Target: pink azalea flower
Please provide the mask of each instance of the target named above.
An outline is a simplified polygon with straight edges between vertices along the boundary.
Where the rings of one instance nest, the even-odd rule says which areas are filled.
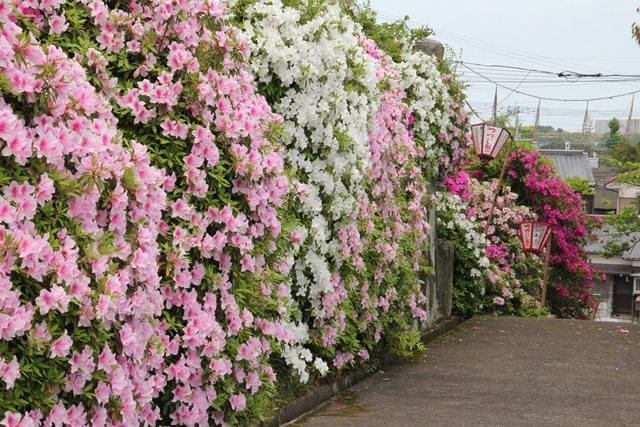
[[[64,15],[51,15],[48,22],[50,27],[49,34],[54,34],[59,35],[68,29],[69,24],[67,23]]]
[[[360,357],[366,360],[369,359],[369,354],[367,350],[363,349],[359,351],[358,354]]]
[[[65,357],[69,353],[71,346],[73,342],[69,336],[65,328],[63,335],[53,342],[50,347],[50,351],[51,353],[50,358],[59,357]]]
[[[247,390],[251,390],[251,393],[254,394],[256,393],[262,384],[262,383],[257,372],[253,371],[252,371],[247,375],[246,382],[246,386]]]
[[[54,406],[47,416],[45,422],[46,425],[54,425],[57,427],[62,426],[68,422],[67,410],[65,409],[63,404],[59,402]]]
[[[13,388],[16,380],[21,377],[20,366],[15,355],[14,355],[12,360],[9,364],[0,359],[0,376],[6,384],[6,389]]]
[[[210,363],[210,367],[218,377],[224,376],[230,374],[232,371],[232,362],[224,357],[219,359],[212,359]]]
[[[242,411],[245,409],[246,405],[246,397],[242,394],[236,394],[230,396],[229,401],[233,410]]]
[[[6,410],[5,414],[5,418],[1,421],[0,420],[0,424],[5,426],[8,427],[20,427],[21,422],[22,418],[22,415],[17,413],[12,413]]]
[[[95,364],[93,360],[93,352],[89,346],[85,346],[85,347],[82,353],[79,353],[74,351],[72,357],[70,358],[69,363],[71,366],[71,373],[77,372],[81,372],[85,374],[91,374],[95,368]]]

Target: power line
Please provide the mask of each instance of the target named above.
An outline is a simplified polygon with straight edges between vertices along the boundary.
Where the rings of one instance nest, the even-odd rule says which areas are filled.
[[[552,102],[575,102],[604,101],[622,98],[640,92],[640,75],[619,73],[615,71],[591,67],[565,60],[587,60],[583,58],[567,58],[560,60],[498,45],[428,26],[438,39],[446,43],[450,41],[464,48],[469,48],[471,52],[476,49],[497,54],[495,55],[469,56],[465,59],[482,58],[481,62],[490,57],[506,57],[512,60],[521,61],[528,65],[522,66],[513,66],[462,61],[450,61],[454,63],[460,63],[465,67],[460,74],[462,81],[469,85],[467,105],[474,105],[473,114],[492,115],[492,105],[484,102],[485,108],[473,98],[488,96],[497,86],[509,92],[502,102],[516,93],[526,99],[517,101],[519,107],[527,104],[527,98]],[[580,111],[553,107],[551,109],[543,107],[540,114],[551,117],[578,117],[584,115],[584,110]],[[590,108],[590,116],[620,117],[620,112],[623,108],[601,110]],[[380,22],[395,22],[403,19],[391,14],[382,12],[374,9]],[[423,28],[427,26],[408,19],[404,22],[412,28]],[[610,96],[612,85],[620,86],[619,92]],[[585,90],[589,91],[589,99],[583,98]],[[621,58],[608,58],[610,64]],[[581,91],[580,95],[572,97],[574,91]],[[562,89],[564,98],[556,97]],[[523,109],[522,113],[527,116],[531,113]],[[624,58],[627,62],[639,59]]]
[[[559,66],[559,68],[582,67],[582,65],[566,61],[562,61],[552,58],[503,46],[450,32],[431,26],[422,24],[409,19],[407,25],[414,28],[420,28],[427,27],[435,32],[436,36],[441,39],[449,39],[468,46],[516,59],[525,60],[534,63],[548,65]],[[387,22],[395,22],[403,19],[401,17],[374,9],[378,17]],[[611,70],[601,70],[605,72]]]
[[[583,78],[597,78],[598,80],[615,77],[634,79],[640,79],[640,74],[622,74],[616,73],[612,74],[596,73],[581,73],[573,71],[566,71],[559,72],[544,70],[532,69],[528,68],[496,64],[484,64],[457,60],[459,61],[448,61],[451,63],[465,64],[472,65],[475,67],[481,67],[494,69],[495,68],[502,70],[498,71],[507,75],[511,74],[511,70],[518,71],[525,71],[529,74],[533,73],[537,73],[550,76],[566,78],[568,77]]]
[[[618,98],[619,97],[628,96],[636,93],[640,93],[640,90],[619,94],[608,96],[594,98],[584,99],[565,99],[559,98],[543,97],[524,92],[507,86],[499,83],[488,77],[487,77],[471,68],[464,62],[460,64],[480,77],[498,86],[516,93],[526,96],[541,100],[555,101],[570,102],[584,102],[601,100]]]

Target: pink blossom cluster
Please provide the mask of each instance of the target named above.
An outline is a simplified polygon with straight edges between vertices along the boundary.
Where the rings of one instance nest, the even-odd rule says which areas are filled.
[[[448,111],[444,111],[448,118],[449,123],[446,131],[439,134],[436,139],[436,147],[440,150],[440,154],[438,158],[438,164],[439,176],[444,179],[458,175],[462,168],[468,161],[467,154],[472,144],[472,141],[468,132],[470,117],[464,106],[464,94],[457,80],[454,75],[447,73],[442,75],[442,80],[450,97],[450,101],[446,107]]]
[[[49,358],[69,363],[64,389],[51,388],[51,399],[82,394],[87,381],[95,384],[92,374],[98,369],[106,382],[101,383],[118,393],[125,417],[130,422],[142,416],[151,421],[158,416],[149,402],[157,391],[152,372],[160,367],[164,349],[147,347],[149,340],[162,339],[162,329],[151,327],[150,319],[158,316],[163,308],[157,279],[158,245],[155,239],[143,239],[145,235],[158,233],[161,213],[165,206],[164,173],[151,166],[143,146],[134,142],[129,149],[123,145],[115,127],[116,120],[106,99],[89,84],[84,69],[56,46],[44,47],[21,28],[16,17],[5,14],[0,17],[3,29],[0,39],[5,49],[0,74],[22,82],[0,101],[3,155],[6,160],[40,169],[41,173],[15,181],[2,189],[2,265],[0,270],[3,286],[2,311],[4,340],[34,339]],[[27,414],[6,414],[5,421],[22,419],[21,425],[61,424],[84,425],[90,420],[97,425],[105,425],[110,417],[105,406],[95,406],[92,410],[80,403],[66,406],[60,401],[47,413],[35,408]],[[132,333],[131,347],[124,339],[125,352],[108,366],[95,362],[109,347],[98,341],[91,347],[72,330],[92,327],[98,323],[111,325],[117,322],[123,323],[121,334]],[[54,234],[38,231],[44,209],[54,204],[69,218],[68,226],[78,225],[77,229],[63,228]],[[10,388],[20,376],[15,357],[9,364],[3,360],[2,378]],[[51,15],[61,4],[47,4],[42,12],[26,14],[22,19],[34,18],[39,26],[38,17]],[[126,227],[139,227],[140,239],[126,237]],[[75,320],[73,327],[60,329],[59,320],[69,319],[71,314]],[[129,286],[139,284],[138,290],[129,297]],[[25,105],[38,112],[25,115]],[[132,172],[135,184],[128,182],[128,172]],[[73,182],[77,186],[74,192],[68,191]],[[21,354],[21,364],[30,361]]]
[[[378,79],[390,88],[382,92],[379,109],[373,119],[373,125],[369,134],[370,162],[371,166],[365,177],[366,192],[361,195],[349,222],[337,231],[341,257],[350,263],[360,279],[354,279],[348,284],[341,276],[334,274],[331,281],[332,287],[322,298],[325,316],[317,319],[310,334],[318,336],[324,346],[335,345],[337,336],[347,329],[345,306],[349,303],[349,294],[357,290],[362,307],[355,307],[349,313],[357,322],[358,329],[370,332],[375,343],[380,339],[381,318],[393,311],[393,317],[402,318],[406,315],[421,320],[426,320],[427,313],[424,309],[425,298],[416,275],[427,243],[429,228],[424,201],[426,197],[426,187],[420,170],[416,165],[416,161],[425,154],[412,138],[409,129],[410,113],[404,100],[405,94],[399,88],[399,75],[391,68],[388,56],[375,47],[375,43],[361,35],[363,46],[368,47],[371,55],[379,63]],[[385,279],[392,277],[401,265],[406,266],[415,275],[415,281],[411,286],[400,288],[403,295],[399,295],[397,287],[386,285]],[[333,364],[339,369],[355,358],[353,352],[338,352]],[[357,355],[364,359],[368,359],[368,351],[358,351]],[[364,263],[364,256],[376,262]]]
[[[549,223],[552,227],[551,276],[552,283],[548,306],[554,314],[561,316],[581,316],[590,303],[593,280],[598,274],[582,249],[589,229],[598,226],[597,221],[588,217],[583,210],[583,202],[578,194],[557,177],[553,167],[540,160],[539,153],[519,148],[508,160],[508,164],[505,185],[496,201],[495,210],[487,231],[487,245],[484,252],[491,262],[491,267],[486,273],[487,280],[493,290],[486,295],[498,294],[499,301],[507,303],[513,298],[522,298],[523,303],[534,302],[533,298],[538,297],[542,278],[539,271],[532,271],[533,267],[543,261],[536,255],[525,255],[519,249],[519,224],[522,220],[531,219]],[[482,228],[486,227],[488,213],[491,207],[497,184],[496,180],[481,183],[474,178],[470,178],[463,172],[444,180],[448,190],[468,199],[468,218],[478,221]],[[501,312],[505,308],[496,307],[496,311]],[[482,173],[472,173],[479,177]]]
[[[113,9],[101,0],[92,0],[63,6],[63,2],[6,2],[0,13],[0,75],[11,82],[11,91],[0,100],[0,139],[4,161],[16,178],[3,188],[0,197],[0,265],[2,337],[7,341],[31,342],[66,375],[58,384],[47,385],[53,406],[36,408],[21,414],[6,412],[3,425],[155,425],[163,420],[180,425],[226,425],[230,413],[245,410],[247,398],[276,379],[267,357],[281,343],[293,341],[293,334],[286,324],[288,291],[278,275],[289,267],[277,257],[276,246],[282,227],[278,215],[290,190],[279,148],[267,139],[272,127],[282,121],[256,92],[252,77],[243,69],[249,46],[236,29],[223,23],[226,6],[219,2],[131,2],[127,10]],[[94,46],[72,58],[59,47],[40,41],[30,27],[63,36],[68,10],[90,17],[90,33],[96,36]],[[154,147],[137,142],[136,126],[153,125],[158,138],[188,147],[179,167],[167,172]],[[0,355],[0,377],[8,388],[15,387],[36,360],[21,354],[18,359]],[[229,164],[231,201],[211,203],[208,195],[215,183],[208,174],[223,161]],[[115,58],[143,58],[125,85],[110,63]],[[64,227],[52,233],[41,230],[44,218],[55,211]],[[240,298],[236,288],[242,283],[262,296],[259,300]],[[203,25],[215,21],[217,32]],[[22,165],[37,173],[20,173]],[[209,61],[216,54],[220,69]]]
[[[523,192],[531,202],[532,208],[538,215],[539,220],[552,225],[552,255],[550,264],[563,274],[559,274],[566,282],[557,284],[559,296],[576,298],[590,304],[594,279],[601,276],[582,249],[591,229],[601,226],[599,219],[587,217],[583,208],[584,203],[579,194],[569,187],[556,174],[552,166],[542,163],[538,152],[529,152],[519,148],[509,159],[509,169],[519,176],[524,186]]]
[[[503,312],[504,307],[496,307],[491,305],[504,306],[506,302],[518,300],[518,304],[523,303],[530,303],[535,300],[528,298],[531,292],[538,292],[538,286],[528,290],[522,287],[522,273],[537,277],[538,273],[524,272],[520,268],[528,257],[521,251],[513,249],[519,246],[519,222],[535,219],[536,215],[526,206],[518,205],[518,196],[507,187],[502,189],[496,202],[492,219],[487,231],[485,253],[490,262],[490,266],[486,271],[487,287],[485,291],[485,308],[491,311]],[[459,174],[452,182],[458,182],[458,187],[450,186],[449,189],[458,188],[465,194],[469,194],[467,213],[468,217],[476,221],[482,229],[486,228],[488,217],[497,187],[497,181],[481,182],[474,178],[467,178],[467,185],[462,184],[466,175]],[[538,280],[537,285],[541,284]]]
[[[370,295],[384,295],[365,304],[387,312],[394,302],[399,314],[408,309],[414,318],[425,321],[427,314],[422,305],[425,299],[418,280],[419,263],[424,254],[430,229],[426,207],[427,191],[424,177],[418,165],[426,151],[413,138],[409,128],[413,118],[405,100],[407,94],[401,89],[400,76],[393,68],[389,57],[366,38],[361,37],[369,53],[377,60],[379,67],[377,75],[383,88],[379,108],[373,119],[373,125],[369,133],[370,161],[371,167],[366,176],[369,194],[359,200],[359,220],[364,243],[370,245],[374,243],[379,257],[372,280],[367,284]],[[415,273],[413,286],[401,290],[406,295],[398,295],[397,288],[384,286],[383,279],[392,275],[402,264]],[[372,227],[374,218],[377,223]]]

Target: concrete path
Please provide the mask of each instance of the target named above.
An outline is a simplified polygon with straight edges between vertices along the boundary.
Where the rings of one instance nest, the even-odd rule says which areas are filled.
[[[343,427],[484,426],[601,426],[610,427],[640,425],[640,324],[598,322],[552,319],[529,319],[502,317],[476,317],[462,324],[457,330],[429,345],[427,352],[413,360],[377,373],[361,382],[317,410],[287,425],[302,427]]]

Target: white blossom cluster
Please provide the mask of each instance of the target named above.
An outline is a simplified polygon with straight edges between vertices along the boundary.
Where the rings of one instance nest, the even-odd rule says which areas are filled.
[[[375,65],[357,41],[355,24],[341,14],[338,6],[329,6],[326,12],[303,24],[299,24],[300,15],[296,10],[283,7],[279,0],[255,2],[248,10],[249,15],[265,17],[247,26],[246,31],[256,43],[253,67],[259,80],[268,81],[275,75],[289,90],[273,109],[285,118],[285,142],[288,146],[287,158],[291,166],[307,175],[307,194],[302,200],[302,209],[311,219],[311,226],[307,233],[313,240],[305,257],[297,260],[298,281],[303,291],[308,291],[313,299],[328,290],[330,275],[326,260],[327,254],[337,254],[335,244],[332,240],[332,224],[349,218],[355,207],[355,198],[362,190],[359,186],[363,170],[367,167],[370,155],[367,143],[368,122],[377,105],[375,101],[376,87]],[[327,211],[323,199],[331,200]],[[303,271],[311,271],[312,280]],[[320,316],[322,308],[319,304],[316,308]]]
[[[311,302],[315,317],[322,318],[326,315],[321,296],[332,290],[330,261],[340,263],[341,257],[336,233],[339,226],[351,223],[358,196],[363,193],[361,179],[369,163],[368,128],[370,119],[377,109],[376,64],[358,42],[356,24],[342,14],[338,6],[327,6],[326,10],[305,22],[301,22],[301,13],[292,8],[284,7],[280,0],[259,0],[247,9],[248,18],[244,31],[253,42],[250,64],[259,83],[269,83],[276,77],[286,92],[272,109],[284,117],[284,144],[287,149],[285,156],[290,166],[299,173],[306,189],[301,201],[300,212],[307,220],[305,229],[298,228],[297,233],[306,240],[295,257],[294,272],[298,296],[305,296]],[[302,374],[302,363],[312,361],[301,346],[292,346],[287,350],[286,359]],[[326,371],[326,363],[316,359],[315,366],[321,372]]]
[[[438,70],[436,69],[436,57],[408,49],[404,51],[403,60],[396,68],[402,77],[401,82],[403,88],[408,95],[408,105],[414,117],[414,121],[412,129],[414,138],[419,139],[425,149],[424,158],[435,167],[435,159],[446,155],[441,148],[436,146],[437,136],[433,134],[432,125],[436,126],[439,134],[446,134],[451,131],[451,122],[449,113],[452,108],[450,96]],[[443,104],[436,108],[438,100]]]
[[[487,269],[490,265],[490,261],[486,256],[484,250],[486,246],[486,236],[478,230],[476,223],[467,218],[466,211],[467,205],[459,196],[444,192],[438,192],[436,200],[438,210],[448,210],[453,220],[445,221],[440,215],[438,218],[438,226],[450,229],[457,229],[463,232],[467,247],[472,252],[477,261],[478,268]],[[472,277],[483,277],[484,273],[475,268],[471,270]]]

